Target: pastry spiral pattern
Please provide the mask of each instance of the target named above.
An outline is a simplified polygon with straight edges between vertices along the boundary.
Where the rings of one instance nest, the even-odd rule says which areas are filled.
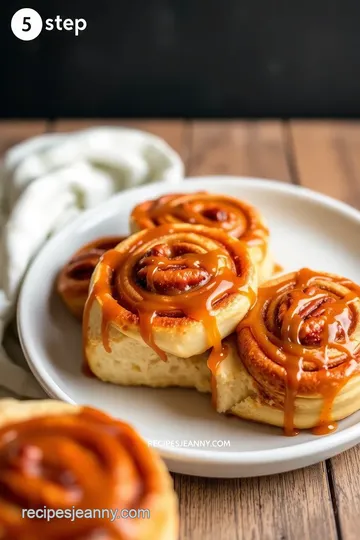
[[[197,224],[223,231],[247,243],[255,263],[259,266],[260,281],[267,279],[271,276],[273,268],[273,262],[270,256],[268,247],[269,239],[269,232],[258,210],[249,204],[234,197],[204,192],[186,194],[169,194],[152,201],[146,201],[136,206],[131,214],[130,223],[132,231],[150,228],[164,224],[186,223]]]
[[[284,428],[287,435],[296,434],[296,416],[303,414],[302,427],[313,427],[316,434],[325,434],[336,427],[336,421],[360,409],[360,398],[357,394],[358,377],[360,358],[360,288],[349,280],[331,274],[315,272],[307,269],[272,280],[259,288],[257,304],[238,327],[238,347],[241,360],[258,385],[266,402],[284,411]],[[321,404],[318,415],[306,418],[306,406],[311,411],[311,403],[316,404],[320,398]]]
[[[256,272],[246,245],[222,231],[198,225],[175,224],[161,226],[134,234],[114,249],[104,254],[93,276],[89,297],[85,309],[84,320],[85,356],[96,331],[100,313],[102,342],[106,353],[111,353],[112,328],[143,342],[154,350],[161,359],[166,360],[166,352],[187,358],[213,347],[213,359],[222,355],[221,339],[233,331],[255,300],[257,287]]]
[[[81,320],[88,293],[91,276],[100,258],[107,250],[112,249],[126,237],[112,236],[114,237],[103,237],[87,244],[77,251],[63,268],[59,274],[57,281],[57,290],[67,307],[74,316]]]
[[[131,427],[94,409],[84,408],[75,411],[55,402],[41,402],[38,406],[51,411],[55,406],[64,408],[64,413],[43,413],[0,426],[0,531],[3,538],[13,538],[17,540],[90,540],[97,537],[106,540],[143,540],[168,538],[163,529],[168,520],[167,513],[175,521],[175,501],[168,476],[161,462]],[[22,509],[98,510],[90,519],[71,519],[64,514],[63,519],[34,519],[22,516]],[[107,514],[100,515],[101,509],[119,511],[124,510],[149,509],[149,519],[109,519]],[[175,539],[175,526],[171,526],[173,534],[168,530],[171,540]],[[5,413],[10,412],[14,405],[10,404]],[[166,493],[172,504],[167,504]],[[20,403],[16,408],[28,406]],[[34,409],[36,405],[28,405]]]

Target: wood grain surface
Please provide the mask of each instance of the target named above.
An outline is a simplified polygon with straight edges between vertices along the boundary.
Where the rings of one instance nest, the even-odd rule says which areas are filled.
[[[189,175],[226,174],[260,176],[303,185],[330,195],[360,208],[360,122],[320,121],[259,121],[253,122],[241,121],[117,120],[80,120],[63,120],[52,122],[43,121],[29,122],[0,122],[0,154],[18,141],[45,131],[68,131],[101,124],[125,125],[149,131],[167,140],[183,157]],[[329,461],[291,473],[253,479],[221,480],[174,475],[175,488],[179,496],[181,517],[180,540],[355,540],[359,538],[360,522],[359,504],[360,498],[360,464],[357,447]]]
[[[360,208],[360,123],[347,121],[295,121],[290,123],[289,130],[289,143],[293,156],[298,182],[307,187],[321,192]]]
[[[299,182],[303,185],[331,196],[360,208],[360,122],[348,121],[292,121],[289,126],[291,144]],[[327,467],[334,505],[334,513],[337,523],[339,537],[345,540],[358,540],[360,536],[360,470],[359,447],[356,447],[328,461]]]
[[[0,121],[0,156],[2,156],[9,148],[27,138],[43,134],[47,131],[48,123],[44,120],[31,122],[25,121],[20,121]]]
[[[224,121],[220,122],[198,121],[190,123],[188,171],[189,175],[228,174],[263,177],[287,181],[290,180],[283,126],[281,122],[274,121],[268,122]]]

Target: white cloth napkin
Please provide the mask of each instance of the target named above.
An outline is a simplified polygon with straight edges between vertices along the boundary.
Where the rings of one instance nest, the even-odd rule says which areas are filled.
[[[177,153],[162,139],[147,133],[124,128],[100,127],[68,134],[49,134],[31,139],[9,150],[4,158],[0,175],[0,224],[1,228],[0,251],[0,396],[11,395],[34,398],[44,397],[44,393],[28,370],[18,340],[15,324],[13,320],[19,288],[29,263],[47,239],[58,231],[81,212],[102,202],[118,191],[153,181],[177,182],[182,180],[184,173],[183,163]]]

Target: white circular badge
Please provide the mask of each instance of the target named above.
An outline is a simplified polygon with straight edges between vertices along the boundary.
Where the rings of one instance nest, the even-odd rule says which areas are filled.
[[[43,25],[42,19],[38,12],[33,9],[29,8],[24,8],[17,11],[13,16],[11,22],[11,28],[14,35],[19,39],[25,41],[30,41],[38,37],[41,32]]]

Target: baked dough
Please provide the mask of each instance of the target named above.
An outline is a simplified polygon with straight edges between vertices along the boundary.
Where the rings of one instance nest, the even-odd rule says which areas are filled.
[[[289,435],[296,429],[316,428],[315,433],[324,434],[333,428],[332,424],[360,409],[360,288],[349,280],[331,274],[302,269],[300,271],[278,277],[264,284],[258,291],[258,300],[254,308],[239,325],[237,331],[237,344],[233,338],[229,343],[230,352],[216,374],[217,392],[217,411],[228,412],[246,419],[283,427]]]
[[[245,244],[221,231],[205,227],[182,224],[169,227],[165,225],[156,229],[142,231],[130,237],[104,256],[93,274],[90,293],[85,310],[83,328],[86,359],[92,372],[102,380],[124,385],[171,386],[195,387],[200,391],[208,391],[208,374],[205,364],[198,358],[212,346],[221,345],[221,339],[233,332],[256,298],[257,282],[256,270]],[[142,316],[146,318],[145,338]],[[212,299],[218,294],[219,298],[214,306]]]
[[[111,540],[175,540],[178,536],[178,506],[171,479],[163,463],[155,453],[129,426],[111,419],[102,413],[94,410],[50,400],[21,402],[10,399],[0,400],[0,477],[10,491],[21,497],[27,509],[36,508],[40,499],[47,508],[54,507],[53,502],[59,496],[62,502],[58,508],[86,507],[87,503],[95,498],[94,490],[101,494],[97,508],[102,508],[108,498],[110,507],[119,509],[139,507],[150,510],[150,518],[122,520],[125,525],[107,522],[100,526],[104,533],[104,538]],[[12,497],[0,500],[0,534],[18,540],[52,539],[57,524],[55,520],[49,522],[31,519],[23,519],[19,507],[12,504]],[[74,523],[61,521],[62,525],[67,527],[64,537],[78,538],[93,537],[92,520],[84,520],[85,531],[73,535]],[[67,489],[72,487],[73,469],[81,496],[77,507],[76,498],[67,495]],[[50,453],[52,448],[54,453],[58,452],[52,481],[42,476],[42,465],[50,473],[55,463]],[[93,482],[98,477],[102,479],[100,484],[95,486],[84,479],[85,466],[93,470]],[[24,468],[30,465],[23,462],[25,458],[34,464],[32,476],[24,472]],[[108,438],[106,449],[94,441]],[[77,477],[77,460],[82,470]],[[76,416],[75,424],[68,419]],[[16,458],[17,453],[26,457]],[[142,490],[139,498],[139,482]],[[69,478],[63,485],[62,479]],[[40,423],[32,423],[36,418]]]
[[[259,284],[270,278],[274,270],[274,261],[269,246],[269,232],[264,219],[258,209],[236,197],[202,191],[188,194],[173,194],[165,195],[154,200],[149,200],[139,204],[133,209],[130,219],[130,228],[132,232],[154,227],[164,224],[186,223],[197,224],[222,230],[230,235],[243,241],[248,244],[251,256],[258,270]]]

